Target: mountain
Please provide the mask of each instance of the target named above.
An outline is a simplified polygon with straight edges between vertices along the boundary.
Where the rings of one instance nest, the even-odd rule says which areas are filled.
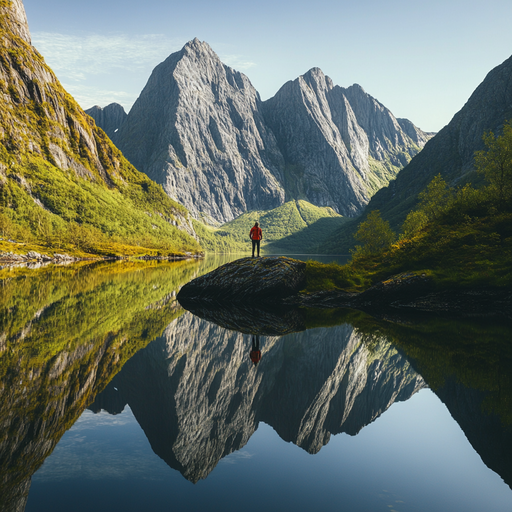
[[[196,219],[203,219],[213,224],[225,223],[248,211],[272,209],[291,199],[302,199],[321,207],[330,207],[340,214],[351,216],[358,214],[377,190],[388,183],[430,137],[406,120],[397,120],[390,111],[356,85],[346,89],[338,87],[318,69],[313,69],[293,82],[288,83],[270,100],[263,102],[247,77],[225,65],[207,44],[196,39],[155,68],[146,86],[113,139],[126,156],[137,168],[162,185],[170,197],[185,205]],[[96,117],[100,125],[107,129],[107,123]]]
[[[141,251],[150,248],[179,252],[200,250],[186,209],[168,198],[161,188],[135,169],[63,88],[40,54],[32,47],[23,2],[17,0],[0,2],[0,80],[2,93],[0,97],[0,224],[2,235],[29,242],[35,239],[57,248],[67,242],[71,244],[83,236],[89,239],[88,251],[96,251],[101,241],[104,251],[110,254],[122,251],[128,246],[141,246]]]
[[[347,324],[328,329],[319,328],[278,338],[266,337],[261,340],[262,358],[256,370],[249,357],[251,342],[248,337],[185,313],[168,327],[164,335],[136,354],[90,407],[94,412],[103,409],[117,414],[127,402],[156,454],[193,483],[208,476],[223,456],[243,448],[262,421],[272,426],[283,440],[294,443],[310,453],[316,453],[329,441],[330,436],[343,432],[354,435],[377,418],[395,402],[406,400],[425,385],[423,379],[411,369],[406,359],[399,355],[390,343],[380,341],[370,349],[363,341],[363,336]]]
[[[95,106],[85,111],[85,113],[92,117],[95,120],[96,124],[102,128],[111,140],[116,137],[117,132],[124,122],[127,116],[126,112],[122,106],[116,103],[113,103],[104,108],[97,106]]]
[[[170,197],[185,205],[194,217],[198,219],[205,215],[207,221],[221,223],[231,220],[247,210],[273,208],[283,203],[285,195],[282,185],[283,160],[273,135],[264,122],[260,97],[246,76],[223,64],[208,45],[195,39],[156,67],[140,96],[133,106],[115,138],[116,144],[137,168],[162,185]]]
[[[330,206],[345,216],[354,216],[361,212],[371,196],[397,175],[399,171],[427,142],[429,135],[416,128],[410,121],[396,119],[389,110],[369,95],[357,84],[345,89],[335,85],[319,68],[313,68],[304,75],[284,85],[275,96],[264,103],[265,118],[276,136],[280,148],[285,158],[285,188],[295,196],[321,206]]]
[[[367,206],[366,211],[379,210],[383,218],[389,221],[394,229],[399,230],[408,213],[416,206],[418,195],[439,173],[451,187],[470,182],[477,184],[483,180],[474,170],[474,152],[485,149],[482,138],[485,132],[491,131],[497,135],[502,133],[504,123],[512,118],[512,56],[504,62],[489,72],[482,83],[476,89],[463,107],[441,131],[433,137],[389,185],[378,191]],[[323,251],[331,252],[346,251],[355,244],[353,236],[361,219],[347,223],[332,234],[322,247]]]

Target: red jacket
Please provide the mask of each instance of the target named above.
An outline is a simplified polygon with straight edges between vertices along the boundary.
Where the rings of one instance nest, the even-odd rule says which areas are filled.
[[[262,238],[262,232],[261,228],[255,226],[251,229],[250,234],[250,238],[253,240],[261,240]]]

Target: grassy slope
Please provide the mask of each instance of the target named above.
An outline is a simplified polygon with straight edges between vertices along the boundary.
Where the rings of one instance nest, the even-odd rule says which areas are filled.
[[[439,286],[459,287],[502,286],[512,287],[512,205],[500,213],[494,213],[484,202],[476,207],[463,209],[451,209],[411,237],[400,240],[384,253],[374,256],[359,257],[344,266],[328,265],[312,262],[308,263],[308,291],[324,289],[342,289],[352,291],[361,291],[378,282],[403,272],[415,272],[430,275]]]
[[[188,223],[188,214],[185,208],[168,198],[161,187],[136,170],[62,87],[37,51],[9,30],[10,16],[8,8],[1,3],[2,22],[0,29],[0,236],[38,243],[57,253],[66,244],[93,254],[163,254],[201,251],[199,244],[179,227]]]
[[[293,200],[287,202],[279,207],[268,211],[252,211],[245,214],[215,230],[211,229],[209,231],[214,241],[218,243],[218,247],[222,244],[229,250],[231,245],[236,248],[233,252],[237,252],[241,249],[247,251],[251,249],[249,237],[249,231],[257,220],[263,231],[263,241],[262,246],[265,252],[311,253],[317,250],[317,246],[334,230],[347,220],[328,207],[318,207],[302,200]],[[205,247],[209,250],[208,242],[203,240],[203,233],[198,231],[201,241]]]

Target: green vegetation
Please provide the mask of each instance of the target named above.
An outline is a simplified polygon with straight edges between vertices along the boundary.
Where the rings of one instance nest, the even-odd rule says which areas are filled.
[[[183,310],[174,299],[174,292],[197,273],[203,263],[184,261],[175,263],[161,262],[128,262],[78,264],[67,267],[50,267],[31,270],[17,269],[0,269],[0,383],[0,420],[3,426],[0,443],[4,448],[6,474],[0,483],[0,493],[4,499],[37,470],[62,436],[73,424],[85,409],[121,369],[127,360],[159,335]]]
[[[279,207],[268,211],[254,211],[248,212],[215,230],[210,230],[208,235],[213,237],[218,248],[222,242],[228,250],[231,243],[235,249],[230,252],[244,251],[249,252],[251,248],[249,237],[249,231],[257,220],[263,231],[262,252],[267,253],[314,253],[324,239],[346,220],[329,207],[318,207],[302,200],[293,200],[287,202]],[[199,230],[198,234],[204,247],[208,250],[214,244],[204,237],[204,231]]]
[[[361,222],[357,231],[354,236],[359,241],[364,245],[356,246],[353,253],[355,257],[377,254],[390,247],[396,236],[391,229],[388,222],[382,219],[378,210],[375,210],[370,213],[365,221]]]
[[[417,208],[409,213],[405,221],[398,242],[390,244],[381,244],[381,249],[374,242],[380,227],[385,240],[390,241],[390,226],[382,224],[378,212],[371,212],[366,220],[361,223],[357,235],[364,245],[354,253],[351,261],[343,267],[332,265],[324,266],[316,262],[308,262],[308,291],[324,289],[340,289],[350,291],[360,291],[393,275],[405,272],[413,272],[429,275],[437,285],[455,287],[478,287],[483,286],[512,287],[512,173],[506,169],[512,168],[509,150],[512,145],[512,130],[508,124],[502,136],[486,135],[487,152],[477,154],[478,170],[486,175],[490,183],[479,189],[474,189],[468,184],[458,189],[450,189],[440,176],[436,176],[420,195]],[[497,166],[496,161],[506,162]]]
[[[2,5],[2,15],[5,19],[0,30],[0,74],[3,78],[1,86],[3,93],[0,97],[0,237],[38,246],[43,253],[64,252],[76,255],[165,255],[201,252],[201,246],[179,226],[186,228],[188,214],[185,208],[169,198],[160,186],[135,169],[62,87],[39,54],[27,43],[9,31],[9,23],[13,23],[11,12]],[[12,245],[7,248],[16,252],[27,252],[28,246]]]

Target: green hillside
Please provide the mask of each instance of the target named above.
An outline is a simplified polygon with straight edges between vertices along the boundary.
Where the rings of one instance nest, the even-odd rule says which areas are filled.
[[[124,255],[129,254],[171,254],[200,251],[201,247],[191,235],[193,231],[186,208],[168,198],[161,187],[136,170],[63,88],[41,56],[18,30],[20,21],[10,2],[2,1],[0,8],[0,238],[13,239],[27,245],[11,245],[10,250],[25,252],[36,244],[41,251],[48,253],[65,251],[74,254]]]
[[[443,288],[512,287],[512,185],[505,191],[504,187],[499,190],[502,195],[497,195],[496,188],[492,183],[486,187],[476,190],[468,185],[460,190],[448,189],[436,206],[434,202],[423,201],[418,209],[411,213],[398,240],[377,251],[356,251],[351,261],[344,266],[309,263],[308,291],[335,289],[351,291],[360,291],[398,274],[409,273],[429,276],[437,286]],[[428,219],[428,210],[433,204],[436,208]],[[371,228],[367,224],[366,235],[371,234]],[[421,223],[412,224],[419,218],[423,219]],[[510,183],[512,173],[507,177]]]
[[[303,200],[292,200],[272,210],[247,212],[236,219],[223,225],[218,229],[206,227],[195,227],[204,249],[219,252],[247,252],[251,250],[249,231],[257,220],[263,230],[262,253],[313,253],[317,251],[319,246],[332,232],[345,223],[346,219],[335,212],[332,208],[315,206]]]

